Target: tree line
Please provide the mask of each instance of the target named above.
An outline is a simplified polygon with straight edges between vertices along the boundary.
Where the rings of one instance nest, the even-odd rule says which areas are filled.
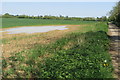
[[[87,21],[111,21],[120,27],[120,1],[116,4],[117,5],[113,7],[113,8],[109,13],[109,17],[108,18],[105,16],[95,18],[93,17],[85,17],[83,18],[79,17],[75,17],[61,16],[63,15],[57,16],[46,15],[44,16],[41,15],[39,16],[40,15],[36,16],[20,15],[12,15],[8,13],[6,13],[0,16],[0,17],[5,18],[22,18],[35,19],[52,19],[65,20],[74,20]]]
[[[39,16],[35,16],[21,15],[12,15],[8,13],[6,13],[0,16],[3,18],[22,18],[35,19],[50,19],[63,20],[74,20],[87,21],[106,21],[109,19],[105,16],[95,18],[93,17],[85,17],[83,18],[79,17],[75,17],[61,16],[63,15],[58,16],[54,16],[48,15],[43,16],[41,15],[42,16],[37,15]]]

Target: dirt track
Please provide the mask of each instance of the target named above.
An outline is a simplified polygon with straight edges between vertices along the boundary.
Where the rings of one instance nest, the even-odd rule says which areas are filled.
[[[119,55],[120,49],[120,28],[119,28],[113,24],[109,23],[108,35],[109,35],[111,40],[110,45],[110,52],[109,52],[111,55],[113,65],[114,69],[114,76],[113,74],[114,77],[119,79],[120,80],[120,63],[119,65],[120,61],[120,53]]]

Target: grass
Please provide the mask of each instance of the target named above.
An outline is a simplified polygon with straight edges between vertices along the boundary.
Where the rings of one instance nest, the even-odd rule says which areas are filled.
[[[55,25],[60,24],[72,24],[85,25],[77,28],[79,29],[70,33],[65,34],[62,38],[56,39],[56,41],[51,43],[42,45],[43,44],[37,44],[32,48],[28,50],[24,50],[20,52],[12,54],[12,56],[7,58],[3,59],[3,78],[65,78],[70,78],[74,79],[83,78],[113,78],[112,73],[113,70],[109,53],[108,54],[109,45],[109,41],[108,37],[106,33],[108,29],[107,26],[106,22],[86,22],[74,21],[68,21],[58,20],[58,24],[56,19],[52,21],[56,21],[56,23],[54,23],[49,21],[45,23],[44,21],[44,25],[52,24],[53,23]],[[39,23],[35,25],[41,25],[41,23]],[[27,23],[22,24],[21,22],[21,25],[25,25]],[[16,23],[16,26],[20,25]],[[21,38],[16,38],[16,40],[17,40]]]
[[[46,45],[38,45],[32,49],[30,50],[17,53],[14,55],[3,61],[4,62],[3,66],[5,70],[3,73],[4,77],[10,78],[8,77],[17,78],[19,77],[24,78],[24,77],[31,78],[75,78],[73,79],[80,78],[112,78],[112,68],[110,56],[108,53],[109,40],[105,32],[101,31],[98,32],[90,32],[79,34],[81,33],[73,33],[66,36],[58,40],[54,43],[53,43]],[[104,61],[106,60],[107,62],[105,63]],[[8,66],[12,68],[7,68]],[[109,65],[104,65],[104,64],[108,64]]]
[[[82,24],[81,25],[77,27],[75,26],[78,30],[76,30],[76,32],[81,32],[81,33],[84,33],[89,31],[100,31],[101,30],[101,31],[104,31],[107,32],[108,31],[108,27],[106,27],[107,25],[106,22],[94,22],[94,23],[93,22],[88,22],[88,23],[87,22],[83,22],[83,23],[81,22]],[[20,39],[24,39],[24,38],[31,38],[32,37],[40,36],[40,35],[30,35],[30,36],[12,37],[12,38],[6,38],[6,39],[2,39],[2,43],[6,43],[9,42],[10,40],[20,40]],[[74,25],[72,27],[74,27]],[[86,25],[84,26],[84,25]],[[69,27],[69,28],[71,28]],[[80,24],[80,23],[79,23]],[[86,24],[87,23],[87,24]]]
[[[44,19],[25,19],[11,18],[2,18],[2,28],[16,27],[19,26],[35,26],[48,25],[74,25],[87,24],[91,24],[95,22],[93,21],[82,21],[68,20],[52,20],[46,19],[48,20]]]

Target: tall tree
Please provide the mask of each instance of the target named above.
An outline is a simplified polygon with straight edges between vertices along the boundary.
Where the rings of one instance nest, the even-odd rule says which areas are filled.
[[[113,21],[118,24],[119,28],[120,26],[120,0],[116,5],[116,6],[112,8],[114,9],[110,11],[110,13],[109,20]]]

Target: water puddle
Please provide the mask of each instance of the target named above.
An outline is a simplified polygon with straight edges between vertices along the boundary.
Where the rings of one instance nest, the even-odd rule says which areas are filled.
[[[46,32],[54,30],[62,30],[69,29],[65,27],[67,26],[31,26],[29,27],[20,27],[7,29],[3,31],[0,31],[1,32],[7,32],[7,34],[12,34],[25,33],[35,33],[42,32]]]

